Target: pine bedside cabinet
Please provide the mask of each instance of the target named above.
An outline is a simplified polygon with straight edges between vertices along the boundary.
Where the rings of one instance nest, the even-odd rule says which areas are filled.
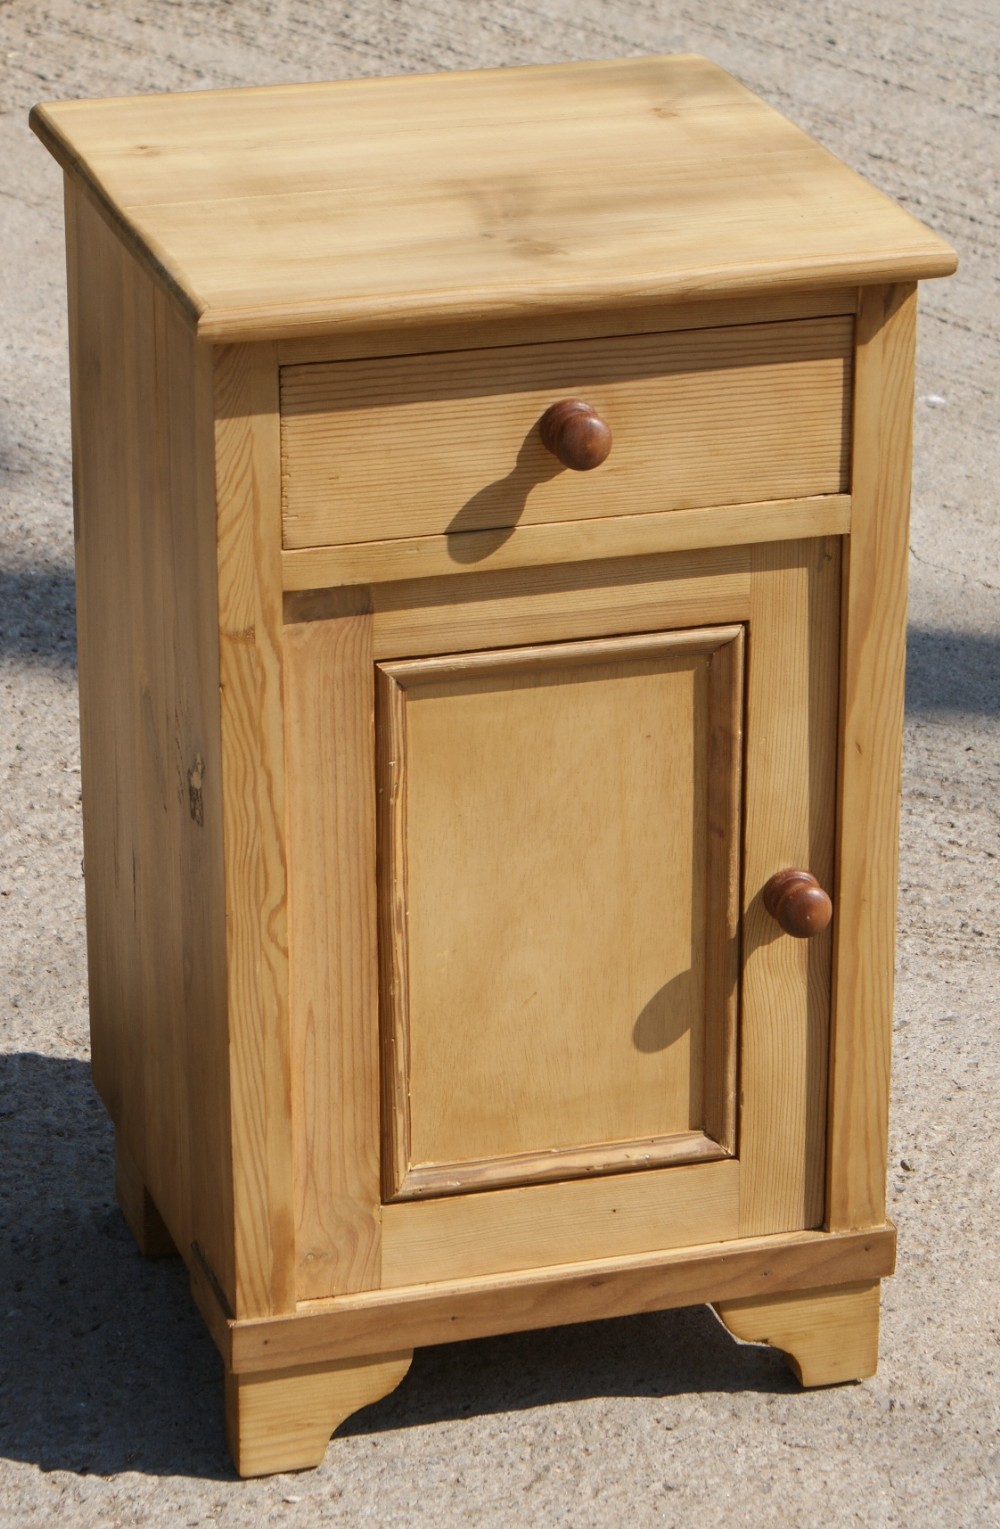
[[[117,1128],[117,1198],[143,1250],[179,1250],[226,1369],[228,1439],[239,1471],[254,1475],[318,1463],[337,1423],[398,1384],[417,1345],[709,1301],[734,1335],[776,1345],[807,1387],[862,1377],[875,1370],[880,1280],[893,1269],[894,1234],[884,1208],[916,281],[955,268],[948,247],[709,61],[681,57],[40,106],[32,125],[65,170],[86,867],[94,1078]]]

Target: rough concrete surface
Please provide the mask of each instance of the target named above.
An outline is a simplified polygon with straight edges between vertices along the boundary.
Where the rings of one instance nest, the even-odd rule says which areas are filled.
[[[704,1],[699,5],[638,0],[205,0],[0,0],[0,515],[0,748],[2,752],[0,1201],[0,1524],[379,1525],[890,1525],[910,1528],[1000,1525],[998,1365],[998,862],[1000,574],[996,509],[998,338],[997,213],[1000,14],[993,0]],[[924,287],[916,421],[911,616],[890,1192],[900,1236],[899,1274],[885,1285],[880,1374],[864,1385],[801,1393],[771,1350],[734,1345],[704,1308],[421,1351],[400,1390],[345,1425],[316,1473],[237,1482],[223,1448],[221,1366],[190,1302],[179,1262],[142,1263],[112,1202],[111,1131],[89,1083],[73,614],[71,498],[60,177],[25,123],[34,100],[661,52],[707,52],[951,240],[963,258],[956,278]]]

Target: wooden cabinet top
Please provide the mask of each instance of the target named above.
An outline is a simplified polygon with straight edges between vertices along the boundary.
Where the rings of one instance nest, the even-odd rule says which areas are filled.
[[[129,245],[177,298],[207,340],[277,339],[386,323],[460,322],[674,300],[722,297],[947,275],[957,262],[948,246],[718,67],[697,56],[676,57],[47,104],[34,108],[31,125],[66,170],[85,185]]]

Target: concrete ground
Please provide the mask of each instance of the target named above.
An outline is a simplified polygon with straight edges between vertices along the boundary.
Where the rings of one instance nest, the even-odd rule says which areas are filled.
[[[997,217],[1000,14],[994,0],[784,0],[700,0],[355,0],[0,0],[0,515],[0,739],[5,783],[0,802],[0,1005],[0,1220],[0,1522],[4,1525],[570,1525],[859,1525],[954,1529],[1000,1524],[998,1329],[998,792],[1000,788],[1000,632]],[[111,1131],[89,1083],[74,649],[70,470],[60,184],[56,168],[25,126],[34,100],[684,50],[710,54],[955,243],[963,260],[957,278],[924,288],[916,423],[911,622],[890,1194],[900,1234],[899,1274],[886,1285],[879,1377],[862,1385],[802,1394],[770,1350],[736,1347],[704,1308],[422,1351],[399,1391],[347,1424],[316,1473],[237,1482],[223,1450],[221,1368],[189,1301],[181,1265],[140,1261],[111,1200]]]

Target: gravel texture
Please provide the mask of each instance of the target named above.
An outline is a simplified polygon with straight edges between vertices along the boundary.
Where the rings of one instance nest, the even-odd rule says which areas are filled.
[[[620,0],[365,0],[320,4],[297,0],[0,0],[0,746],[5,784],[0,803],[0,1227],[0,1525],[569,1525],[852,1525],[955,1529],[1000,1525],[997,1214],[1000,1191],[997,1057],[1000,643],[997,218],[1000,14],[993,0],[869,0],[869,4],[705,0],[699,5]],[[884,1287],[882,1359],[878,1377],[859,1386],[801,1393],[772,1351],[734,1345],[704,1308],[421,1351],[399,1391],[346,1424],[317,1472],[246,1483],[236,1480],[223,1447],[221,1367],[189,1300],[182,1265],[141,1261],[112,1202],[111,1131],[89,1081],[73,612],[71,499],[60,174],[25,125],[34,100],[665,52],[706,52],[951,240],[963,259],[956,278],[924,287],[916,420],[911,615],[890,1193],[900,1236],[899,1274]]]

